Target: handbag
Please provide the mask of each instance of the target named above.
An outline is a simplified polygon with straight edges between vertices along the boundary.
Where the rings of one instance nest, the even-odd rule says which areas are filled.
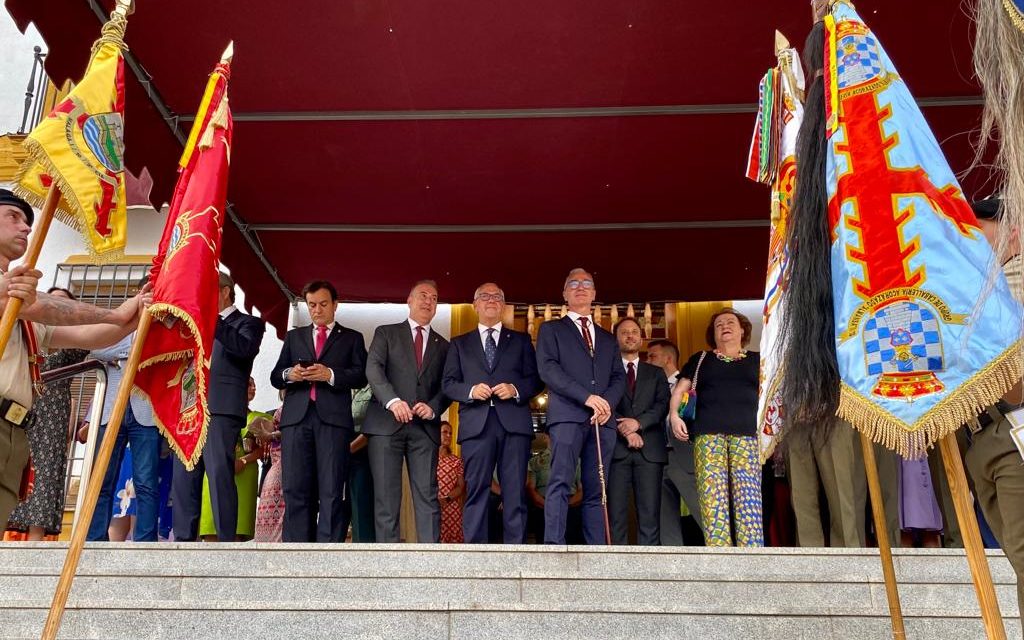
[[[707,354],[707,351],[702,351],[689,390],[683,393],[678,409],[678,414],[690,428],[696,420],[697,396],[697,387],[700,368]]]

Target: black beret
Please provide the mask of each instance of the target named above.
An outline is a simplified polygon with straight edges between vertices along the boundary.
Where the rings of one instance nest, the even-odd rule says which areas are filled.
[[[997,221],[1001,219],[1002,211],[1002,202],[1001,198],[995,197],[990,197],[985,199],[976,201],[971,205],[975,215],[979,220],[990,220]]]
[[[34,219],[34,211],[27,201],[19,197],[9,190],[0,188],[0,205],[9,205],[17,207],[26,215],[29,226],[33,225]]]

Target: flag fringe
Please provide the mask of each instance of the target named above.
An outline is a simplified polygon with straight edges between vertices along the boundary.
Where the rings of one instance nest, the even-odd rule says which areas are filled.
[[[837,415],[846,420],[872,440],[908,459],[921,458],[939,440],[958,429],[996,402],[1022,378],[1021,352],[1024,342],[1018,341],[953,391],[912,425],[907,424],[859,393],[846,383],[842,383],[841,398]]]
[[[51,161],[44,148],[37,140],[27,136],[22,143],[27,153],[27,157],[18,170],[13,181],[14,185],[12,191],[38,209],[43,209],[45,198],[22,186],[22,181],[32,168],[34,163],[39,163],[61,191],[61,196],[54,214],[55,218],[81,234],[89,256],[99,263],[104,263],[116,261],[124,257],[124,247],[98,252],[82,226],[82,216],[60,205],[70,199],[75,201],[81,211],[85,210],[77,200],[74,190]]]
[[[154,303],[147,309],[156,320],[156,313],[166,313],[172,315],[187,326],[196,347],[195,351],[186,351],[170,352],[148,359],[139,365],[139,370],[157,363],[181,359],[182,353],[194,357],[198,351],[200,366],[196,367],[197,387],[197,403],[202,413],[202,420],[199,437],[191,456],[187,457],[159,416],[154,411],[154,418],[158,428],[164,435],[170,447],[188,471],[193,470],[201,455],[207,438],[210,416],[208,405],[208,390],[205,370],[206,356],[201,339],[201,333],[189,313],[176,306],[165,303]],[[137,386],[132,391],[151,402],[150,396]]]

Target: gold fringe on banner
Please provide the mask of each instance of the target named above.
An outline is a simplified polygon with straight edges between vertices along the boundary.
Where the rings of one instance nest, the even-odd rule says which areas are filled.
[[[202,402],[197,404],[197,409],[202,411],[201,431],[192,455],[187,457],[168,428],[154,410],[154,419],[158,428],[164,435],[170,448],[189,471],[193,470],[205,446],[210,420],[208,405],[208,391],[205,368],[209,364],[204,351],[198,328],[191,316],[185,311],[175,306],[165,303],[155,303],[149,307],[149,312],[157,322],[161,322],[168,313],[187,325],[199,353],[199,365],[196,369],[196,377],[199,390],[207,390],[202,395]],[[149,366],[163,362],[184,359],[180,356],[195,357],[195,350],[164,353],[141,362],[138,367],[139,371]],[[133,388],[132,393],[152,403],[151,398],[137,386]]]
[[[920,458],[939,440],[958,429],[996,402],[1022,378],[1021,352],[1024,342],[1017,342],[953,391],[912,425],[908,425],[873,401],[866,398],[844,382],[842,386],[838,415],[873,440],[909,459]]]

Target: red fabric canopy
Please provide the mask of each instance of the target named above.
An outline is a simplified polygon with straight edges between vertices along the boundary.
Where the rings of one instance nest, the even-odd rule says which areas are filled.
[[[167,200],[181,147],[146,93],[151,92],[188,126],[210,68],[230,39],[235,43],[231,99],[236,121],[230,196],[235,212],[254,233],[265,257],[293,293],[317,276],[333,279],[346,300],[402,301],[414,279],[434,277],[445,301],[465,301],[482,280],[498,280],[513,301],[559,302],[562,277],[574,265],[595,271],[600,301],[625,301],[760,298],[767,246],[768,190],[743,178],[759,78],[774,62],[773,28],[800,44],[811,23],[807,2],[685,3],[674,0],[567,0],[561,3],[452,1],[438,4],[407,0],[299,3],[181,0],[172,3],[140,2],[128,25],[127,43],[152,83],[130,77],[126,110],[126,161],[135,172],[146,165],[154,177],[153,202]],[[955,170],[966,169],[972,157],[969,135],[979,119],[979,90],[971,81],[970,20],[955,6],[914,10],[910,3],[860,0],[857,7],[885,44],[918,99],[929,105],[924,109]],[[34,21],[50,48],[46,70],[55,81],[80,77],[101,21],[85,0],[5,0],[21,28]],[[224,259],[254,305],[283,329],[289,301],[234,225],[225,236]],[[499,225],[486,232],[449,225]],[[968,179],[964,186],[970,197],[980,182]]]

